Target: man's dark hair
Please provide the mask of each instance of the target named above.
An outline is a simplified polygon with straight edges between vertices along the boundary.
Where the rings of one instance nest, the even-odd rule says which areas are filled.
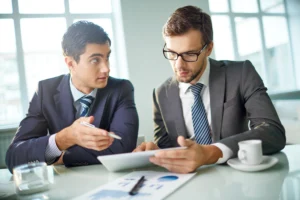
[[[108,42],[110,46],[111,45],[111,41],[108,35],[104,30],[102,27],[91,22],[85,21],[79,21],[77,22],[72,24],[64,35],[62,41],[62,47],[64,56],[69,56],[73,57],[76,62],[78,63],[80,59],[80,55],[84,53],[87,44],[104,44]]]
[[[169,17],[169,18],[163,28],[163,35],[164,37],[169,36],[176,36],[181,35],[186,33],[191,29],[198,30],[202,33],[205,44],[207,44],[213,41],[213,32],[211,18],[207,13],[203,12],[200,8],[193,6],[187,6],[179,8]]]

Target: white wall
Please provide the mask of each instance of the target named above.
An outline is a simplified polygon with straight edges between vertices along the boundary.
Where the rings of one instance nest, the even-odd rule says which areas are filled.
[[[162,50],[164,43],[162,36],[162,28],[168,18],[177,8],[188,5],[194,5],[200,7],[205,11],[208,12],[208,0],[159,0],[121,0],[121,6],[125,39],[125,45],[127,53],[129,76],[135,88],[135,98],[140,120],[140,125],[139,134],[145,135],[145,139],[148,141],[153,139],[152,103],[152,96],[153,88],[156,87],[169,77],[172,76],[172,70],[168,61],[163,57]]]

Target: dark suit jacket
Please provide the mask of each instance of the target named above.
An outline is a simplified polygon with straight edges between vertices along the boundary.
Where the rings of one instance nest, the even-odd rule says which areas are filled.
[[[277,152],[284,148],[286,140],[285,135],[285,131],[280,121],[272,103],[266,91],[267,90],[252,64],[248,61],[241,62],[227,61],[217,61],[210,58],[210,67],[209,84],[211,111],[212,140],[226,145],[232,150],[235,156],[238,150],[238,142],[243,140],[256,139],[262,139],[263,153],[268,154]],[[178,83],[175,77],[173,77],[164,82],[161,86],[156,89],[153,94],[154,114],[154,126],[155,142],[162,148],[178,146],[177,137],[181,135],[187,138],[187,131],[185,125],[179,93]],[[251,129],[249,131],[248,124],[249,120]]]
[[[30,162],[45,162],[45,151],[50,135],[54,134],[71,125],[75,120],[76,110],[73,105],[73,98],[71,93],[69,81],[70,75],[62,75],[57,77],[39,82],[38,90],[34,95],[29,107],[27,116],[22,120],[15,136],[11,144],[8,149],[6,156],[6,164],[11,171],[14,166]],[[68,166],[95,164],[99,163],[96,157],[100,155],[114,154],[127,152],[131,152],[136,146],[139,122],[134,100],[134,90],[131,81],[109,77],[107,87],[98,90],[94,103],[91,109],[90,115],[95,117],[93,124],[97,127],[113,132],[122,137],[122,140],[115,140],[109,148],[102,151],[97,151],[85,148],[75,145],[66,150],[63,159],[65,165]]]

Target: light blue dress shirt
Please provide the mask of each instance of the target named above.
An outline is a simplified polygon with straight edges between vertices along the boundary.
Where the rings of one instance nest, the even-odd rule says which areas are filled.
[[[48,164],[52,164],[58,156],[59,157],[62,153],[62,151],[58,148],[56,143],[55,140],[56,134],[54,134],[49,137],[49,139],[48,144],[46,148],[45,155],[45,159],[47,163]],[[73,104],[76,110],[76,119],[80,117],[80,112],[82,108],[82,106],[79,101],[79,99],[86,95],[80,91],[73,85],[71,77],[70,78],[70,88],[72,96],[74,101]],[[89,95],[94,97],[95,98],[97,93],[97,89],[94,89]],[[92,108],[93,104],[93,102],[91,106]]]

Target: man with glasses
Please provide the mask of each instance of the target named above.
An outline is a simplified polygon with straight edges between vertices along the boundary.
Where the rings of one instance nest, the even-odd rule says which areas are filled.
[[[266,88],[250,61],[217,61],[209,58],[213,48],[213,30],[210,16],[197,7],[187,6],[176,10],[168,20],[163,29],[165,44],[163,51],[164,57],[169,60],[174,72],[174,76],[165,81],[161,86],[155,89],[153,93],[154,115],[154,132],[155,142],[144,142],[134,150],[135,152],[155,149],[181,146],[187,149],[163,151],[158,152],[149,160],[152,162],[174,172],[185,173],[192,172],[202,165],[226,162],[229,158],[236,157],[238,149],[238,142],[245,140],[257,139],[262,140],[263,154],[271,154],[279,151],[285,147],[285,131],[280,121],[269,97],[266,92]]]

